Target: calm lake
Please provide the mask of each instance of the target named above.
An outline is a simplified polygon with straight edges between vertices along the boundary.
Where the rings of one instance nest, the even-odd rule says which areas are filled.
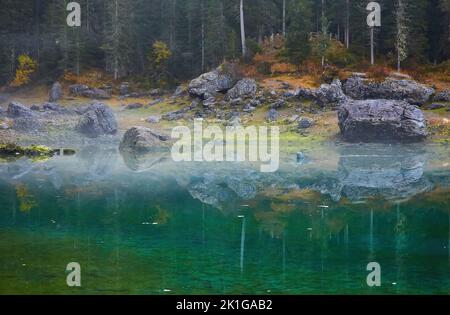
[[[278,173],[259,173],[259,165],[228,163],[174,163],[166,153],[157,153],[141,156],[123,155],[114,148],[84,147],[72,156],[56,157],[45,161],[17,160],[0,162],[0,294],[33,294],[431,294],[450,294],[450,171],[449,148],[426,146],[348,145],[321,148],[305,152],[305,157],[298,161],[295,154],[284,154]],[[81,267],[81,288],[71,288],[66,285],[66,265],[77,261]],[[369,287],[366,282],[369,262],[378,262],[381,266],[382,287]]]

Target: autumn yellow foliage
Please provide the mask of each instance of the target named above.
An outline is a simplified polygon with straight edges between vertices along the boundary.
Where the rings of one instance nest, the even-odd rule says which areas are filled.
[[[29,56],[25,54],[21,54],[18,58],[18,66],[16,70],[15,79],[11,82],[11,86],[15,87],[19,87],[29,83],[32,75],[36,70],[37,68],[37,63],[34,59]]]

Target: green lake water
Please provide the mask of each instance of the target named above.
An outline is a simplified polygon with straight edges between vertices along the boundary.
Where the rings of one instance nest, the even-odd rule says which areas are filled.
[[[257,166],[242,164],[176,164],[162,154],[143,156],[123,156],[113,148],[84,148],[75,155],[36,162],[25,159],[0,163],[0,294],[450,294],[450,174],[448,155],[435,153],[433,149],[384,146],[350,146],[306,153],[306,160],[296,161],[295,156],[284,156],[279,172],[271,174],[260,173]],[[77,261],[81,267],[81,288],[71,288],[66,285],[66,265]],[[381,287],[368,287],[366,265],[377,261],[381,267]]]

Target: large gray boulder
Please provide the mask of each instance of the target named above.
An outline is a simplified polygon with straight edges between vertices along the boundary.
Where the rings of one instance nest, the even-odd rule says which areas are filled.
[[[120,96],[124,96],[130,94],[130,87],[128,82],[122,82],[119,88],[119,94]]]
[[[80,96],[88,98],[100,100],[109,99],[111,98],[111,95],[109,91],[102,89],[94,88],[90,88],[86,85],[74,84],[76,85],[71,85],[69,88],[70,94],[76,96]]]
[[[337,106],[342,103],[348,100],[348,97],[344,93],[342,89],[342,84],[339,79],[335,79],[331,84],[323,84],[317,89],[299,88],[295,93],[297,97],[301,100],[309,100],[313,101],[317,104],[322,107],[329,106]]]
[[[59,101],[62,98],[63,94],[62,87],[60,83],[59,82],[55,82],[52,86],[49,92],[49,102],[51,103],[55,103]]]
[[[227,92],[227,95],[228,99],[235,99],[249,97],[253,97],[256,95],[257,89],[257,84],[255,80],[248,78],[244,78],[236,83],[236,85]]]
[[[87,98],[95,99],[100,100],[110,99],[111,98],[111,94],[106,90],[100,89],[90,89],[86,91],[81,95]]]
[[[426,122],[422,111],[418,108],[403,101],[385,100],[372,100],[358,101],[350,100],[340,106],[338,115],[339,119],[339,126],[342,134],[345,139],[352,142],[387,142],[394,141],[417,142],[425,139],[427,135]]]
[[[81,110],[83,111],[78,113],[82,114],[77,126],[78,131],[90,137],[94,138],[104,134],[111,135],[116,133],[118,129],[118,124],[114,113],[111,108],[99,102],[96,102]]]
[[[7,116],[11,118],[34,117],[35,117],[36,113],[34,112],[29,108],[18,102],[11,102],[8,107],[7,112]]]
[[[191,96],[199,97],[203,99],[206,99],[213,96],[217,93],[224,93],[231,89],[235,85],[238,80],[238,76],[235,70],[235,66],[231,64],[227,64],[219,67],[211,72],[205,73],[190,82],[188,87],[188,91]]]
[[[360,100],[371,99],[379,99],[404,100],[413,105],[422,105],[427,102],[434,93],[436,91],[431,88],[412,80],[404,79],[387,78],[384,82],[373,82],[359,76],[353,76],[348,79],[344,85],[344,91],[346,95],[354,99]]]
[[[158,133],[148,128],[142,127],[133,127],[127,131],[124,135],[122,140],[120,144],[120,150],[123,151],[124,150],[140,152],[145,152],[149,151],[153,149],[160,148],[166,146],[170,138],[167,136]]]
[[[77,84],[73,84],[75,85],[70,85],[69,88],[70,94],[76,96],[82,96],[82,95],[85,91],[89,90],[89,87],[87,85]]]
[[[316,103],[322,107],[327,106],[336,106],[343,102],[347,101],[347,96],[343,93],[341,80],[336,79],[330,84],[323,84],[320,88],[316,90],[314,94]]]

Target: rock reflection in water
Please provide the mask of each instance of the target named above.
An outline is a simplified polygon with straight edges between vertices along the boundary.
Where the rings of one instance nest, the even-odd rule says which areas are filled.
[[[158,150],[147,152],[140,152],[129,150],[120,150],[120,153],[125,164],[128,168],[134,172],[143,172],[154,168],[159,165],[159,164],[170,160],[170,152],[167,150]]]
[[[341,195],[354,202],[362,201],[368,198],[375,197],[381,197],[386,200],[399,201],[410,198],[419,193],[431,190],[433,187],[432,183],[424,177],[424,170],[427,158],[426,152],[415,146],[410,147],[402,146],[372,145],[374,146],[353,146],[344,148],[341,153],[338,171],[338,177],[341,187]]]

